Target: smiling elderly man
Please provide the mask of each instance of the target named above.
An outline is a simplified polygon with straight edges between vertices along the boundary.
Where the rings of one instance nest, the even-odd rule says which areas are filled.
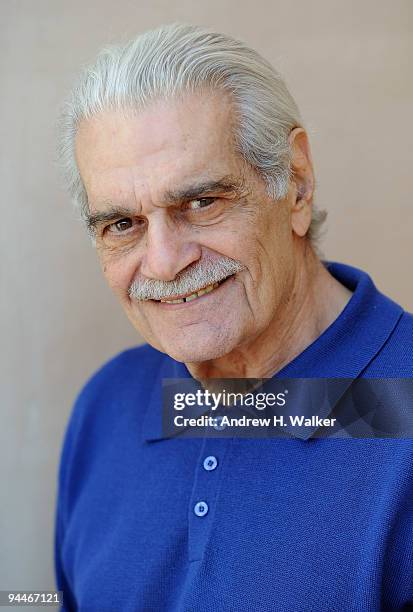
[[[118,355],[92,377],[78,397],[66,434],[61,461],[56,528],[56,572],[67,610],[127,611],[292,610],[342,611],[405,610],[413,601],[413,449],[411,440],[299,438],[267,439],[165,436],[160,426],[162,379],[327,378],[411,377],[413,373],[413,317],[377,290],[367,274],[348,265],[320,261],[315,243],[324,215],[313,206],[314,179],[309,143],[296,105],[279,75],[258,53],[232,38],[196,27],[175,25],[148,32],[124,46],[109,48],[84,72],[62,115],[61,150],[71,193],[81,211],[97,251],[105,277],[146,344]]]

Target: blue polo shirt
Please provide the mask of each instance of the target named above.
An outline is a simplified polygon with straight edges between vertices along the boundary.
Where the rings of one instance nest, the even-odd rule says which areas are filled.
[[[146,345],[125,351],[106,364],[89,380],[77,399],[66,432],[59,473],[55,546],[57,586],[64,592],[64,610],[117,611],[225,612],[290,611],[344,612],[395,611],[413,609],[413,440],[373,439],[275,439],[163,437],[161,426],[161,379],[190,376],[186,366]],[[324,262],[334,277],[354,292],[343,312],[313,343],[278,373],[277,377],[409,378],[413,376],[413,316],[379,292],[367,274],[347,265]]]

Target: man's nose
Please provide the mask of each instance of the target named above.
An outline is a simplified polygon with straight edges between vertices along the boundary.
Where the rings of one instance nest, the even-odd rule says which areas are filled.
[[[201,258],[201,249],[200,245],[186,238],[173,223],[159,219],[148,224],[146,239],[146,247],[141,266],[141,274],[148,278],[166,281],[174,280],[178,273],[197,260]]]

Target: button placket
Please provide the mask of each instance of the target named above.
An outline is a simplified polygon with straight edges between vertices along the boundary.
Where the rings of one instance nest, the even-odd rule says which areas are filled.
[[[215,512],[216,505],[224,471],[224,459],[232,443],[232,438],[221,439],[209,438],[204,438],[199,455],[195,472],[195,478],[188,511],[188,551],[189,561],[195,561],[201,559],[208,541]]]

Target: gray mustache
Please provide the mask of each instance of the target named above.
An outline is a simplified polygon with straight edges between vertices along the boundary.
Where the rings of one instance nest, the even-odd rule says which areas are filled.
[[[231,275],[245,269],[245,266],[233,259],[228,257],[223,257],[218,260],[201,260],[191,268],[186,269],[178,274],[174,280],[170,281],[164,281],[153,279],[139,279],[134,281],[129,288],[129,296],[137,300],[154,300],[167,299],[177,295],[193,293],[213,283],[218,282]]]

